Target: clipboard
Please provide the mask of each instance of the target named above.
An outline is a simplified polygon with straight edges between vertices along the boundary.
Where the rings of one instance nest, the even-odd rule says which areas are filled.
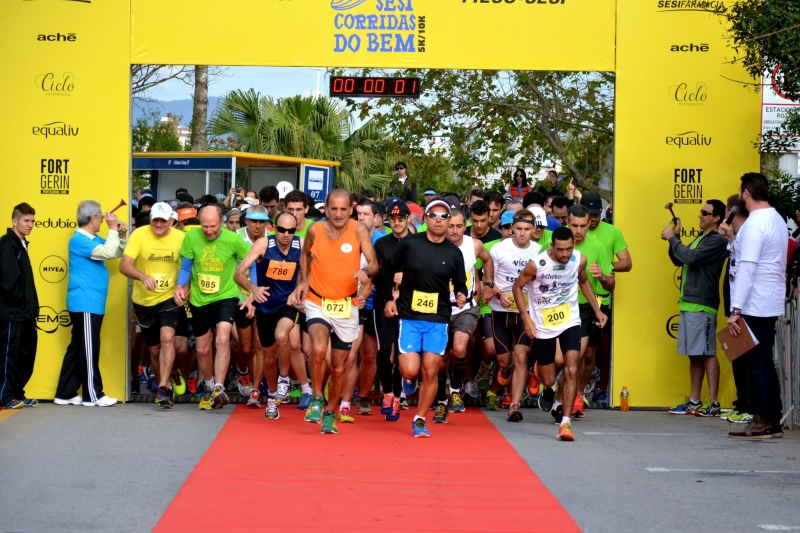
[[[742,317],[741,321],[745,326],[737,337],[733,337],[730,333],[727,327],[725,327],[717,333],[717,337],[730,363],[756,346],[758,343],[749,327]]]

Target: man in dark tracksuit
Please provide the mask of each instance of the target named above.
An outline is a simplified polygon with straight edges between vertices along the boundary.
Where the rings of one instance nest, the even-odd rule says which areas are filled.
[[[39,403],[34,399],[27,399],[23,391],[33,372],[38,339],[36,322],[39,306],[32,269],[28,253],[28,244],[25,237],[31,233],[35,220],[35,211],[28,203],[21,203],[14,208],[12,215],[12,226],[4,236],[0,237],[0,405],[10,409],[25,407],[34,407]]]

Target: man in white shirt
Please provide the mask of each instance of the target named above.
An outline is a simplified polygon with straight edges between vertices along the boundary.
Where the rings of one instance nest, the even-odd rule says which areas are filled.
[[[742,432],[729,432],[729,437],[748,439],[768,439],[782,436],[780,423],[782,406],[778,379],[773,360],[773,349],[776,319],[785,313],[785,276],[787,259],[788,231],[785,221],[768,202],[768,179],[759,173],[748,173],[741,177],[740,198],[750,215],[737,234],[734,245],[739,253],[738,269],[731,286],[731,315],[727,322],[731,335],[747,334],[746,327],[750,329],[757,342],[756,346],[740,357],[745,358],[749,388],[749,401],[753,419]]]

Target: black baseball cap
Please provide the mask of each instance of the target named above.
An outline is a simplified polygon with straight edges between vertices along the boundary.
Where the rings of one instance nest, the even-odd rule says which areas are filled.
[[[388,200],[385,206],[385,210],[386,214],[390,217],[395,216],[410,216],[410,211],[406,203],[398,198],[394,197]]]
[[[586,207],[590,214],[601,214],[603,209],[602,200],[600,196],[594,193],[587,193],[582,196],[580,204]]]

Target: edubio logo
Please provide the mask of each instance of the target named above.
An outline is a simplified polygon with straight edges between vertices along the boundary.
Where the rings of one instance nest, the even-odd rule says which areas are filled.
[[[65,72],[57,77],[54,73],[50,72],[36,77],[35,81],[37,86],[48,96],[70,96],[74,88],[74,75],[69,72]]]
[[[692,87],[688,84],[684,82],[670,86],[668,93],[680,106],[703,106],[708,99],[707,86],[704,82],[698,82]]]
[[[49,283],[58,283],[64,280],[66,277],[68,269],[66,262],[61,257],[54,255],[44,258],[40,264],[39,271],[42,278]]]
[[[52,307],[46,306],[40,306],[38,315],[36,321],[37,322],[36,326],[39,330],[49,334],[55,333],[59,326],[64,327],[69,327],[71,324],[71,319],[67,310],[59,312],[55,311]]]
[[[36,228],[43,229],[73,229],[77,228],[77,223],[68,219],[63,219],[59,218],[55,220],[49,217],[44,220],[37,220],[34,225]]]
[[[696,131],[687,131],[689,132],[680,133],[673,136],[668,136],[664,139],[667,146],[675,146],[679,148],[695,146],[696,147],[701,147],[710,146],[712,142],[712,137],[706,137]]]
[[[415,52],[425,52],[425,17],[414,13],[413,0],[378,0],[372,9],[373,13],[342,13],[362,6],[366,0],[332,0],[330,6],[336,13],[333,18],[333,27],[339,32],[334,34],[334,53],[341,53],[362,51],[388,53]]]
[[[48,139],[50,136],[63,137],[68,137],[77,136],[79,132],[79,127],[73,127],[61,121],[56,121],[49,123],[32,127],[32,134],[35,136],[42,136]]]

